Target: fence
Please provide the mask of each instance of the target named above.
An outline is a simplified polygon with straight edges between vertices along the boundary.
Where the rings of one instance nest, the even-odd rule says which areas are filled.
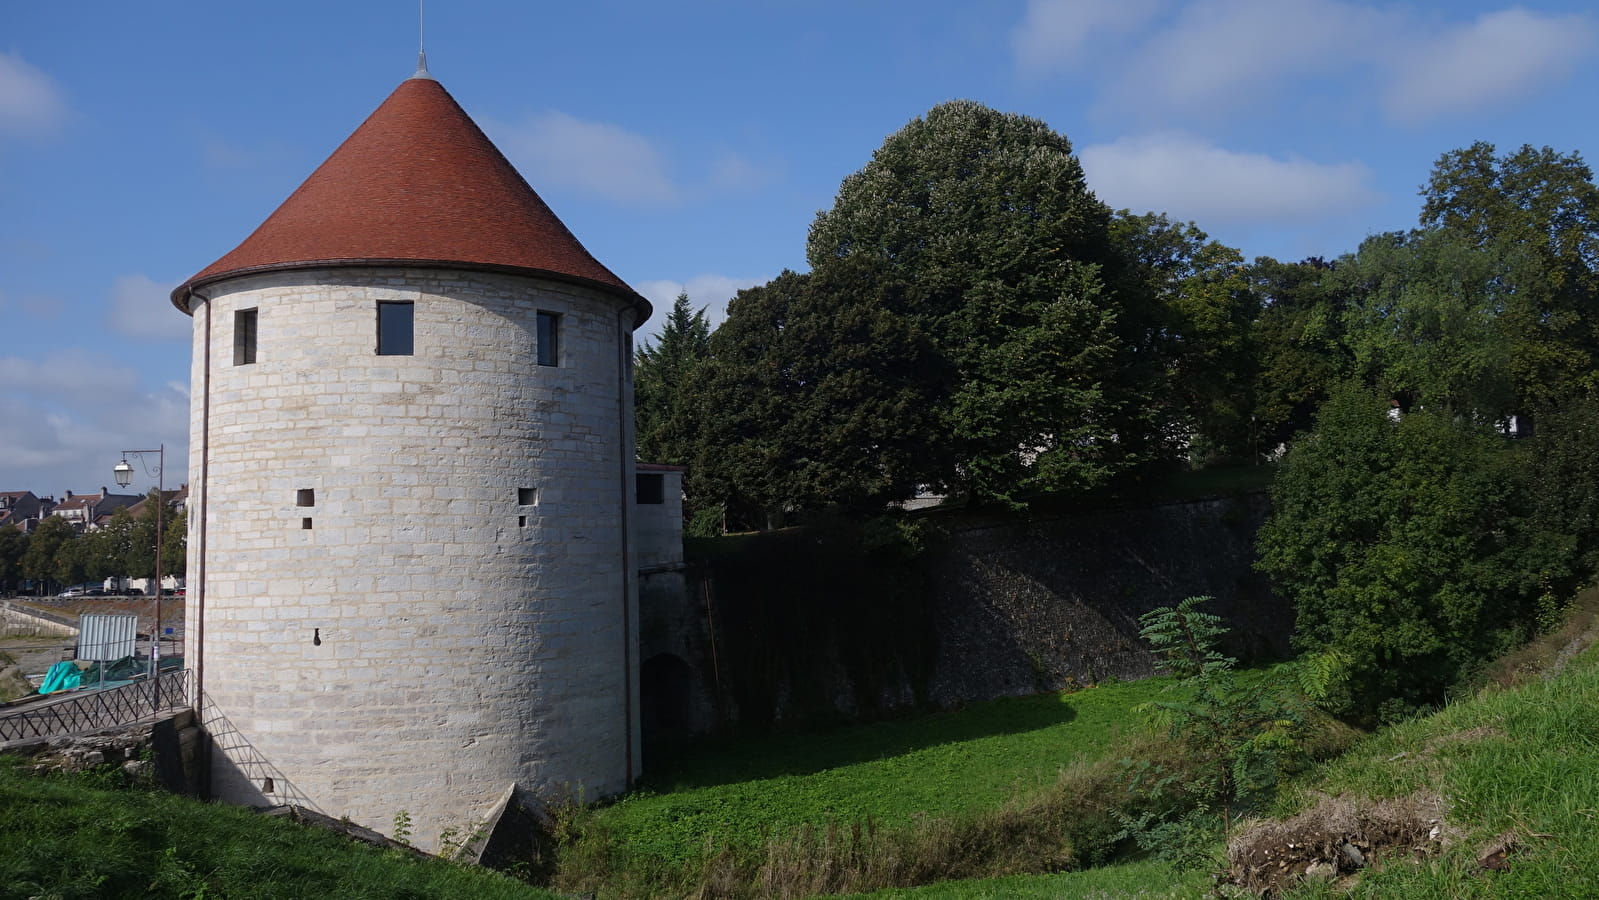
[[[161,711],[180,709],[189,706],[189,673],[186,669],[163,673],[154,681],[147,680],[109,689],[68,694],[59,700],[30,704],[14,711],[0,711],[0,742],[78,734],[135,723]]]

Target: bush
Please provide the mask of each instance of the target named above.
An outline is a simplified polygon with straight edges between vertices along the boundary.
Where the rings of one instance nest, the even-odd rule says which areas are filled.
[[[1537,523],[1542,530],[1569,536],[1574,560],[1569,588],[1584,583],[1599,572],[1599,453],[1595,449],[1599,442],[1599,399],[1585,399],[1542,417],[1533,444],[1533,489]]]
[[[1307,651],[1335,651],[1348,661],[1348,686],[1339,706],[1357,720],[1392,720],[1439,701],[1460,677],[1529,636],[1537,624],[1543,585],[1565,579],[1570,540],[1541,528],[1531,517],[1530,471],[1523,456],[1492,428],[1438,411],[1416,409],[1397,422],[1388,416],[1388,404],[1359,388],[1338,390],[1323,408],[1313,431],[1297,443],[1283,462],[1273,489],[1273,514],[1258,535],[1259,567],[1297,607],[1295,643]]]

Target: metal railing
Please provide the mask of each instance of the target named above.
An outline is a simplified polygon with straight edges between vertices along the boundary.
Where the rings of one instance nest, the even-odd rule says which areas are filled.
[[[0,710],[0,742],[71,735],[136,723],[164,711],[181,709],[189,706],[189,671],[177,670],[162,674],[154,681],[147,680],[112,688],[69,693],[60,699],[29,704],[16,710]]]

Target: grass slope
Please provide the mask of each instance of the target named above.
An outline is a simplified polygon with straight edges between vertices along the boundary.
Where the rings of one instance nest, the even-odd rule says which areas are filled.
[[[708,841],[736,848],[749,848],[799,826],[872,821],[887,827],[904,826],[918,816],[953,814],[997,806],[1014,797],[1053,785],[1064,767],[1077,760],[1098,758],[1113,752],[1119,737],[1140,727],[1134,708],[1159,696],[1169,680],[1156,679],[1135,683],[1107,685],[1074,693],[1006,699],[971,705],[963,710],[859,726],[833,732],[697,746],[651,765],[659,774],[646,776],[646,788],[597,813],[600,825],[625,838],[629,853],[653,857],[659,862],[680,863],[702,852]]]
[[[402,898],[471,898],[477,900],[550,900],[556,896],[492,872],[360,845],[335,835],[259,816],[242,808],[208,804],[154,790],[128,785],[119,771],[97,776],[35,776],[20,769],[17,759],[0,757],[0,900],[32,898],[250,898],[256,900],[326,897],[395,900]]]
[[[1426,717],[1403,723],[1375,735],[1310,779],[1285,805],[1286,812],[1312,807],[1323,794],[1385,800],[1430,791],[1442,796],[1446,820],[1460,835],[1439,855],[1419,864],[1393,863],[1362,872],[1347,888],[1354,897],[1456,898],[1495,897],[1599,897],[1599,652],[1596,648],[1576,657],[1560,676],[1507,690],[1491,690]],[[1514,835],[1520,847],[1502,871],[1485,871],[1476,864],[1480,853],[1504,834]],[[1298,897],[1343,895],[1343,890],[1305,885],[1291,894]]]

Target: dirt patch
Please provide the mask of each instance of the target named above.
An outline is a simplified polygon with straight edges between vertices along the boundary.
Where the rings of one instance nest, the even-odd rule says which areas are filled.
[[[70,659],[77,639],[70,637],[38,636],[17,636],[0,634],[0,652],[11,657],[22,675],[39,675],[47,671],[52,664],[63,659]]]
[[[1452,838],[1444,819],[1444,801],[1437,795],[1425,791],[1395,800],[1372,801],[1335,797],[1324,798],[1314,807],[1287,820],[1271,820],[1242,829],[1229,841],[1227,882],[1260,896],[1277,896],[1282,890],[1306,879],[1330,881],[1375,864],[1400,859],[1420,859],[1440,851]]]

